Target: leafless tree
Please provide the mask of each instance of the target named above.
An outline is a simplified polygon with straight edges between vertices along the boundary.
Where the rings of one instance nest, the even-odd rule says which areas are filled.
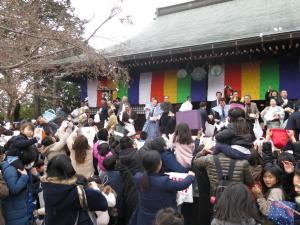
[[[96,51],[88,45],[88,41],[94,36],[103,25],[120,13],[120,7],[117,6],[112,8],[108,16],[87,39],[83,39],[84,26],[87,22],[80,19],[74,14],[74,10],[71,6],[70,0],[0,0],[0,95],[0,110],[4,115],[6,120],[12,120],[14,110],[18,102],[32,94],[45,95],[50,94],[39,92],[38,84],[43,79],[52,79],[55,77],[58,79],[71,75],[75,76],[85,74],[97,78],[100,76],[105,76],[115,80],[122,79],[128,80],[128,74],[126,69],[121,66],[115,61],[108,59],[102,54]],[[81,56],[84,55],[84,59],[76,63],[65,64],[51,63],[70,56]]]

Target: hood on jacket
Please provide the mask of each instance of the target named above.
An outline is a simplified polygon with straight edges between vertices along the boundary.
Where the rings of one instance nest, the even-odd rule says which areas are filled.
[[[1,168],[3,171],[9,167],[10,165],[8,161],[3,161],[1,164]]]
[[[18,169],[23,170],[24,169],[24,165],[20,159],[17,158],[19,157],[14,157],[8,156],[6,160],[2,162],[1,167],[3,171],[9,167],[10,166],[15,167],[13,168]]]
[[[75,202],[78,197],[76,185],[77,178],[75,177],[65,180],[58,180],[57,178],[43,177],[41,179],[42,183],[42,187],[44,192],[44,201],[51,207],[55,207],[57,211],[60,210],[67,208]]]

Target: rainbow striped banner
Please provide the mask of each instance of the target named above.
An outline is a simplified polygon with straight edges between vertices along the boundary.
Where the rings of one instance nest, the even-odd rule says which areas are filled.
[[[211,101],[215,100],[215,93],[219,91],[223,92],[225,85],[230,85],[233,89],[238,91],[240,97],[250,93],[253,100],[264,100],[266,91],[270,87],[275,90],[279,90],[286,89],[289,94],[289,98],[295,99],[300,97],[300,91],[298,91],[300,82],[300,63],[299,59],[283,59],[272,59],[261,61],[248,62],[237,64],[230,64],[222,65],[222,74],[214,75],[209,71],[208,76],[200,82],[194,81],[189,73],[184,79],[177,79],[177,70],[168,70],[161,72],[152,72],[137,74],[135,76],[129,85],[128,92],[129,101],[133,104],[144,104],[150,101],[150,97],[156,97],[161,101],[164,95],[168,95],[172,103],[181,103],[185,101],[187,96],[191,96],[194,102],[206,100]],[[140,86],[139,91],[134,87]],[[123,96],[119,93],[119,97]]]
[[[159,101],[163,101],[164,96],[169,96],[170,102],[175,103],[183,103],[189,95],[194,102],[206,100],[206,95],[207,91],[206,87],[207,82],[206,79],[198,82],[193,80],[189,73],[185,78],[181,79],[177,78],[177,70],[167,70],[165,71],[148,72],[139,74],[134,74],[131,76],[131,80],[127,86],[121,83],[119,84],[119,88],[118,97],[127,96],[131,104],[148,104],[152,97],[156,97]]]
[[[287,89],[290,99],[295,99],[300,98],[299,83],[300,85],[300,63],[299,58],[284,58],[280,59],[272,59],[261,61],[248,62],[239,64],[230,64],[222,65],[222,73],[215,75],[209,72],[206,78],[198,82],[193,80],[189,72],[184,79],[178,79],[177,74],[178,70],[171,70],[136,73],[131,74],[131,79],[129,84],[118,83],[118,90],[117,97],[128,96],[130,104],[148,104],[152,97],[156,97],[159,101],[163,101],[163,96],[167,95],[172,103],[183,103],[189,95],[194,102],[215,100],[215,93],[218,91],[223,91],[225,85],[229,85],[234,89],[238,91],[240,95],[250,94],[253,100],[263,100],[267,91],[269,86],[276,90]],[[92,82],[83,79],[81,85],[81,100],[89,95],[90,107],[99,106],[101,93],[95,90],[96,81]],[[107,86],[116,88],[111,81],[107,81]]]
[[[216,78],[212,76],[208,76],[208,96],[207,100],[210,101],[215,100],[215,91],[222,91],[225,85],[230,85],[233,89],[238,91],[241,97],[247,94],[250,94],[254,100],[265,100],[265,94],[269,87],[275,90],[287,89],[290,98],[300,98],[300,92],[297,90],[300,83],[300,74],[299,59],[271,59],[269,60],[252,62],[239,64],[228,64],[224,66],[224,73]]]

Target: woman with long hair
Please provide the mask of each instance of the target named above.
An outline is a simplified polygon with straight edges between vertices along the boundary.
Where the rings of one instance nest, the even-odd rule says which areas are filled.
[[[69,225],[73,224],[82,225],[94,225],[93,220],[95,219],[89,211],[106,211],[108,207],[107,201],[97,186],[98,185],[94,182],[89,183],[89,187],[85,185],[82,185],[82,181],[79,181],[76,175],[76,171],[73,168],[69,157],[65,155],[58,155],[51,159],[48,164],[46,177],[42,177],[42,182],[43,194],[45,202],[45,225]]]
[[[268,164],[264,167],[262,174],[261,180],[262,188],[261,188],[257,185],[254,186],[252,190],[256,195],[257,200],[259,207],[260,210],[263,215],[268,216],[269,211],[271,207],[272,201],[283,201],[285,197],[284,194],[283,190],[281,186],[282,182],[282,174],[283,174],[281,169],[278,165]]]
[[[176,181],[171,179],[166,175],[161,175],[160,172],[162,164],[160,154],[156,151],[146,151],[142,160],[145,171],[144,173],[137,173],[135,176],[136,185],[138,190],[139,196],[139,203],[137,208],[131,219],[130,225],[152,225],[155,219],[157,212],[162,209],[170,207],[177,211],[177,204],[176,199],[177,191],[184,190],[189,187],[189,185],[193,183],[194,179],[194,173],[190,171],[187,177],[180,181]]]
[[[255,202],[252,197],[251,193],[247,187],[243,184],[234,182],[227,186],[227,187],[222,194],[215,207],[215,215],[211,225],[254,225],[259,224],[255,221],[259,220],[259,214]]]
[[[187,123],[181,123],[176,126],[175,132],[173,138],[173,148],[175,152],[176,158],[179,163],[186,168],[190,168],[193,157],[193,152],[195,148],[195,145],[193,140],[192,137],[191,131]]]
[[[70,150],[70,156],[72,164],[77,174],[83,175],[84,177],[89,178],[93,176],[94,175],[93,156],[93,152],[91,147],[86,137],[81,134],[77,134],[76,136],[73,135],[69,138],[67,143]]]

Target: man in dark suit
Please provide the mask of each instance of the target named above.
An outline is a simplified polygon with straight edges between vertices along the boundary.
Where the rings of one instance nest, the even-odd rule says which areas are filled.
[[[280,95],[277,101],[277,104],[282,107],[285,111],[285,115],[284,120],[287,120],[288,119],[292,109],[293,110],[294,110],[294,106],[293,102],[288,99],[288,94],[287,90],[285,90],[283,89],[280,93]]]
[[[211,102],[211,108],[213,108],[219,105],[219,102],[222,97],[222,92],[218,91],[217,93],[216,91],[216,100]]]
[[[298,100],[295,104],[295,111],[289,116],[286,127],[284,128],[287,130],[293,130],[295,134],[295,137],[297,141],[299,140],[300,128],[300,100]]]

